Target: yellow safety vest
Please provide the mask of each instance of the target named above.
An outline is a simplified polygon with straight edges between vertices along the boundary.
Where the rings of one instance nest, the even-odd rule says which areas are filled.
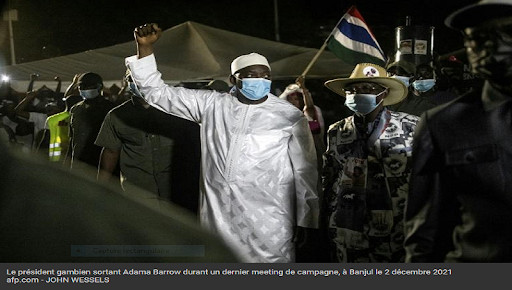
[[[49,154],[49,160],[54,162],[61,161],[61,155],[66,153],[66,151],[69,145],[69,122],[70,116],[69,112],[65,111],[60,113],[53,115],[47,118],[47,127],[50,131]]]

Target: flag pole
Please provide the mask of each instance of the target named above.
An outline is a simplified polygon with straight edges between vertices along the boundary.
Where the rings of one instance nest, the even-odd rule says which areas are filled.
[[[327,46],[327,41],[324,41],[323,45],[322,46],[318,51],[316,54],[309,63],[308,65],[303,72],[296,81],[297,82],[300,77],[305,77],[305,76],[310,69],[317,60],[322,52],[324,51],[326,46]],[[330,38],[330,35],[329,36]]]
[[[347,13],[355,7],[355,5],[352,5],[347,11],[339,20],[333,29],[325,40],[322,46],[310,62],[303,72],[296,80],[296,83],[301,77],[305,79],[305,76],[314,64],[318,59],[320,55],[325,49],[327,45],[329,39]]]

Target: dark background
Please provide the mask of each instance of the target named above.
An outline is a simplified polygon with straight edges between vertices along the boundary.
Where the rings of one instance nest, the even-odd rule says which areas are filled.
[[[16,62],[21,63],[90,50],[133,40],[132,32],[135,26],[148,22],[157,22],[164,30],[189,20],[226,30],[271,40],[276,40],[274,0],[253,0],[249,1],[219,0],[201,1],[197,0],[147,1],[126,1],[112,0],[108,1],[82,0],[67,1],[61,0],[0,0],[4,8],[10,6],[18,11],[18,21],[13,22],[14,41]],[[410,16],[414,25],[434,26],[434,51],[443,54],[462,48],[462,40],[459,33],[445,27],[443,21],[450,12],[477,0],[422,0],[414,1],[394,0],[338,1],[326,0],[276,0],[278,9],[279,40],[285,43],[315,48],[320,48],[323,42],[342,16],[351,5],[355,5],[363,16],[385,52],[392,56],[394,50],[395,28],[405,24],[406,16]],[[6,20],[0,23],[0,65],[10,65],[9,40]]]
[[[63,0],[2,0],[4,5],[18,10],[18,21],[13,23],[16,63],[21,63],[86,51],[129,41],[133,41],[133,30],[136,26],[150,22],[157,22],[164,30],[187,21],[191,21],[238,33],[270,40],[276,40],[276,26],[274,4],[277,3],[279,42],[319,49],[336,24],[351,5],[356,5],[384,51],[391,57],[395,50],[395,31],[396,27],[405,25],[406,16],[410,16],[411,25],[434,26],[434,53],[441,55],[446,54],[463,48],[461,33],[450,29],[444,25],[444,19],[452,12],[477,0],[360,0],[246,0],[209,0],[205,1],[193,0],[173,0],[159,1],[147,0],[138,2],[113,0],[108,1],[86,0],[67,1]],[[321,79],[307,81],[307,86],[312,93],[316,105],[322,108],[326,126],[352,113],[343,104],[343,99],[325,88]],[[0,23],[0,66],[10,64],[9,39],[6,20]],[[287,85],[295,80],[273,81],[273,93],[278,95]]]

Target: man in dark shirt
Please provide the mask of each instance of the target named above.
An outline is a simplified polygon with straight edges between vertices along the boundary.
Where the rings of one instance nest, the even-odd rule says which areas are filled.
[[[446,104],[427,111],[423,114],[414,137],[412,172],[405,216],[406,241],[406,262],[512,262],[512,169],[512,61],[512,1],[481,1],[456,11],[444,22],[450,27],[462,31],[467,55],[473,72],[486,80],[482,89],[472,91]]]
[[[70,111],[71,117],[70,121],[71,155],[71,167],[73,170],[82,169],[88,165],[96,167],[98,164],[101,148],[94,143],[102,123],[107,113],[113,108],[113,104],[102,96],[103,82],[102,77],[95,73],[89,72],[82,75],[78,81],[78,86],[80,94],[84,100],[73,106]]]
[[[98,171],[98,180],[109,180],[118,163],[120,164],[121,185],[125,191],[133,190],[134,186],[140,187],[154,194],[159,198],[171,201],[195,213],[198,209],[200,149],[199,126],[193,122],[167,114],[147,104],[142,97],[138,96],[139,93],[128,74],[127,80],[131,87],[132,98],[115,108],[107,114],[97,138],[95,144],[103,148]]]

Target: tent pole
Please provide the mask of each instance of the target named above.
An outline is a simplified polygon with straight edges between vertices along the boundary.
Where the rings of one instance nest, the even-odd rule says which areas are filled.
[[[278,4],[278,0],[274,0],[274,14],[275,32],[275,38],[277,42],[280,42],[279,24]]]

